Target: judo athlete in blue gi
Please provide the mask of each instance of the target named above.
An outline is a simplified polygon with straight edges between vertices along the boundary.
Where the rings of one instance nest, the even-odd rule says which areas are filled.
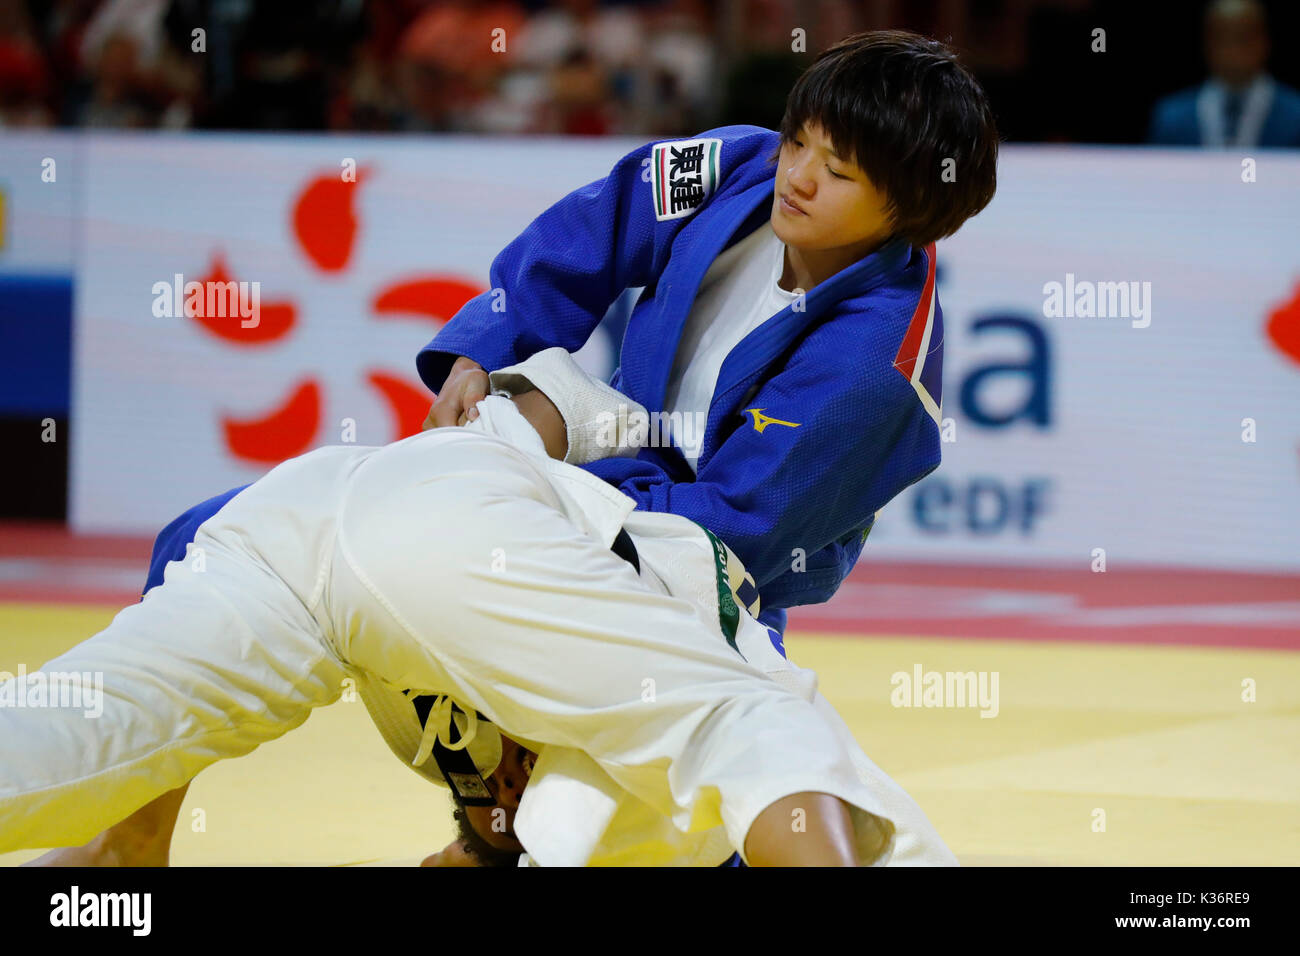
[[[791,90],[780,130],[728,125],[689,139],[649,143],[623,156],[607,177],[575,190],[536,218],[490,265],[490,290],[468,302],[416,358],[421,379],[438,395],[425,425],[447,426],[474,420],[476,403],[495,388],[511,394],[538,387],[564,414],[571,454],[586,443],[607,442],[609,455],[582,465],[647,510],[682,515],[710,530],[740,558],[752,578],[753,605],[782,654],[785,608],[828,601],[852,568],[882,507],[939,465],[943,320],[935,288],[936,244],[985,207],[996,192],[997,135],[992,112],[978,83],[944,44],[899,30],[848,36],[820,54]],[[610,385],[628,399],[625,410],[595,405],[581,392],[563,395],[528,377],[527,360],[549,349],[577,352],[624,290],[641,288]],[[147,586],[159,584],[168,561],[181,560],[198,527],[239,489],[192,508],[161,532]],[[609,440],[605,423],[638,410],[670,422],[668,441],[659,432],[637,441]],[[138,817],[146,833],[169,833],[184,790],[144,807]]]
[[[575,352],[586,342],[612,302],[627,288],[644,287],[629,321],[612,384],[636,407],[667,418],[680,434],[586,466],[649,510],[684,514],[711,530],[741,557],[755,579],[767,623],[780,634],[788,606],[826,602],[852,568],[881,507],[939,465],[943,322],[935,290],[935,245],[990,202],[995,190],[997,137],[989,107],[977,83],[942,43],[890,30],[848,37],[821,54],[791,90],[780,133],[754,126],[727,126],[687,140],[650,143],[624,156],[607,177],[576,190],[537,217],[491,264],[491,290],[469,301],[416,358],[421,378],[438,395],[429,423],[454,425],[490,387],[488,375],[552,346]]]

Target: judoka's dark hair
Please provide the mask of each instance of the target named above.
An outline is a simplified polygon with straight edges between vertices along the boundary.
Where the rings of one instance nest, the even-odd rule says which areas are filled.
[[[467,851],[484,867],[518,867],[521,853],[498,849],[487,842],[475,829],[469,820],[463,806],[453,800],[453,815],[457,828],[457,837],[464,845]]]
[[[887,212],[894,225],[894,234],[919,247],[950,235],[991,201],[995,192],[998,136],[992,111],[978,82],[946,44],[906,31],[889,30],[852,34],[820,53],[789,92],[780,131],[783,144],[798,137],[805,122],[820,127],[841,156],[853,161],[887,197]]]

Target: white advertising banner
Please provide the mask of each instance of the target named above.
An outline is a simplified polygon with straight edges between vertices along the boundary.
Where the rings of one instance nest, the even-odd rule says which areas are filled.
[[[939,292],[945,318],[944,416],[949,419],[942,467],[884,509],[863,559],[896,556],[1053,560],[1087,569],[1138,563],[1300,569],[1300,153],[1263,152],[1246,160],[1238,153],[1133,149],[1019,147],[1002,150],[997,196],[988,209],[939,247]]]
[[[77,268],[70,521],[77,530],[152,532],[198,500],[254,480],[279,461],[327,443],[382,444],[419,429],[431,399],[415,373],[415,354],[469,297],[486,290],[490,260],[539,213],[573,188],[602,176],[633,143],[557,139],[523,144],[459,137],[424,139],[320,137],[91,136],[85,152],[83,236]],[[592,371],[610,374],[612,348],[601,335],[581,357]],[[186,310],[190,282],[224,293]]]
[[[862,559],[905,556],[1017,561],[1141,563],[1300,569],[1300,155],[1260,152],[1247,166],[1237,154],[1108,149],[1005,147],[994,204],[939,248],[939,293],[944,315],[944,465],[883,510]],[[277,461],[324,444],[388,442],[422,419],[428,399],[414,372],[414,354],[467,297],[486,289],[489,262],[534,216],[570,190],[604,175],[634,140],[93,135],[82,151],[82,232],[77,251],[71,522],[78,530],[152,532],[201,499],[255,479]],[[231,300],[205,304],[201,317],[185,313],[186,282],[228,281]],[[611,370],[615,344],[601,336],[584,349],[583,361],[602,374]],[[257,296],[257,325],[243,313]]]
[[[83,168],[83,142],[80,136],[63,131],[16,131],[0,129],[0,277],[15,275],[29,277],[72,274],[77,224],[76,216],[78,180]]]

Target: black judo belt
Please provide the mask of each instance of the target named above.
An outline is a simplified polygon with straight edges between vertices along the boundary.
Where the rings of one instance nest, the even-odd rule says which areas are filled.
[[[452,750],[437,736],[434,742],[431,754],[458,803],[469,806],[493,806],[496,802],[467,749]],[[612,552],[631,564],[639,575],[641,569],[637,551],[631,538],[625,529],[621,529],[611,545]],[[411,698],[422,727],[426,725],[438,695],[419,695]],[[460,741],[461,735],[453,716],[448,732],[453,745]],[[466,713],[453,702],[453,715]],[[483,714],[476,712],[477,719],[486,723],[490,722]]]

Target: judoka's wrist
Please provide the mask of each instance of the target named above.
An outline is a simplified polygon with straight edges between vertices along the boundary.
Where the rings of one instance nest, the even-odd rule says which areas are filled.
[[[568,447],[565,461],[572,464],[584,464],[601,458],[636,455],[639,446],[628,438],[637,435],[637,430],[627,427],[627,422],[648,421],[644,407],[581,368],[566,349],[554,347],[535,354],[523,362],[489,373],[490,388],[508,390],[513,397],[534,389],[543,393],[557,409],[565,425]]]

